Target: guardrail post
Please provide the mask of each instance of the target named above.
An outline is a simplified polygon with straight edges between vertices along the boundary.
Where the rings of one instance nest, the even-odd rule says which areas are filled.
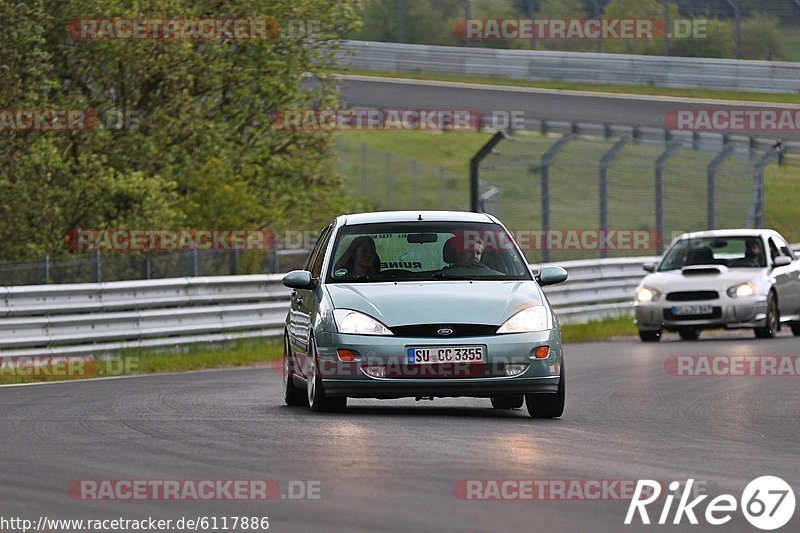
[[[601,235],[605,236],[608,231],[608,211],[607,207],[608,185],[608,167],[613,159],[624,147],[630,141],[630,137],[624,137],[617,141],[614,145],[602,158],[600,164],[599,189],[600,229]],[[608,256],[608,250],[601,246],[600,254],[603,259]]]
[[[715,229],[715,182],[717,169],[722,163],[733,151],[733,146],[727,144],[723,149],[709,164],[707,170],[707,225],[709,230]]]
[[[543,262],[550,262],[550,257],[549,242],[548,237],[550,229],[550,205],[549,182],[549,170],[552,161],[568,142],[576,138],[576,133],[571,133],[564,136],[560,139],[544,153],[540,160],[541,210],[541,218],[542,230],[544,234],[544,243],[542,259]]]
[[[490,154],[494,147],[507,137],[503,131],[497,131],[491,138],[473,157],[470,161],[470,210],[473,212],[480,212],[479,198],[480,194],[479,187],[479,178],[480,164],[485,157]]]
[[[663,182],[663,173],[664,167],[667,161],[677,150],[681,144],[673,142],[669,144],[665,150],[657,159],[655,165],[655,207],[656,229],[656,240],[657,254],[659,255],[663,252],[664,238],[664,218],[663,201],[664,197]]]

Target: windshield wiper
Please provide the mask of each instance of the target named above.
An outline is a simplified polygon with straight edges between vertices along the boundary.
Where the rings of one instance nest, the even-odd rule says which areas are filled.
[[[432,279],[463,280],[474,280],[479,278],[474,277],[459,275],[450,274],[442,272],[438,272],[431,275]]]

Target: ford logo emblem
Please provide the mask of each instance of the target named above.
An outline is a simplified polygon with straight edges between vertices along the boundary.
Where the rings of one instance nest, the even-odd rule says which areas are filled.
[[[445,327],[446,328],[441,328],[437,330],[438,335],[447,336],[453,334],[453,330]]]

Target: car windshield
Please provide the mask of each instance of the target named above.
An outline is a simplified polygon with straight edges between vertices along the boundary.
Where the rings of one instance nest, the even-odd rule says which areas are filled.
[[[531,280],[532,276],[524,258],[515,247],[511,237],[500,225],[491,223],[415,222],[369,224],[346,226],[339,231],[327,275],[327,283],[402,281],[475,280]]]
[[[683,239],[677,242],[670,248],[657,270],[662,271],[681,269],[687,266],[712,265],[719,265],[731,268],[766,268],[766,255],[762,238],[741,236],[739,237],[713,237],[690,239]]]

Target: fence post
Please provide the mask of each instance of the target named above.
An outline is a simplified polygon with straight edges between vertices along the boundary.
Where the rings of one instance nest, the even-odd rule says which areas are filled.
[[[655,206],[656,228],[656,240],[657,254],[659,255],[663,252],[664,236],[663,185],[663,173],[664,167],[667,161],[677,150],[681,145],[678,143],[674,142],[669,144],[665,150],[657,159],[655,165]]]
[[[192,273],[193,277],[199,277],[199,260],[198,251],[196,247],[191,249],[192,269]]]
[[[764,171],[770,162],[779,158],[783,150],[783,146],[779,144],[772,150],[765,155],[755,166],[753,196],[748,222],[748,227],[753,228],[763,228],[765,223],[764,186]]]
[[[735,28],[736,50],[736,59],[741,59],[741,22],[740,11],[737,5],[731,0],[725,0],[733,11],[734,16],[735,20]]]
[[[604,238],[608,231],[608,210],[607,206],[608,194],[608,167],[613,159],[624,147],[630,141],[630,137],[624,137],[617,141],[614,145],[603,157],[600,162],[599,183],[599,207],[600,211],[599,215],[600,229],[601,234]],[[600,253],[601,257],[605,259],[608,255],[608,251],[605,247],[601,246]]]
[[[473,212],[480,212],[479,201],[480,192],[479,189],[479,176],[480,164],[485,157],[490,154],[496,145],[506,138],[506,134],[502,131],[497,131],[491,138],[475,155],[470,161],[470,210]]]
[[[445,210],[445,171],[444,167],[439,167],[439,205],[440,209]]]
[[[727,144],[723,149],[709,164],[707,170],[707,225],[709,230],[716,229],[715,212],[715,188],[716,174],[717,170],[722,163],[733,151],[733,146]]]
[[[542,231],[544,236],[543,243],[542,262],[550,262],[549,238],[550,224],[550,205],[549,182],[549,170],[552,161],[568,142],[576,138],[576,133],[570,133],[565,135],[549,148],[542,156],[540,162],[540,183],[541,189],[540,198],[542,215],[541,216]]]
[[[387,197],[387,209],[392,209],[393,202],[392,195],[393,191],[392,180],[392,156],[391,152],[385,152],[386,170],[385,168],[386,175]]]
[[[361,158],[361,167],[362,189],[362,194],[366,196],[368,193],[368,178],[367,155],[367,147],[366,143],[361,143],[361,148],[360,152]]]
[[[45,254],[44,257],[44,283],[47,284],[50,282],[50,265],[49,254]]]
[[[99,248],[98,250],[95,250],[94,259],[94,278],[96,283],[100,283],[102,281],[101,268],[101,256]]]
[[[412,159],[410,164],[411,164],[412,179],[413,195],[413,209],[418,209],[418,182],[417,163],[416,159]]]

